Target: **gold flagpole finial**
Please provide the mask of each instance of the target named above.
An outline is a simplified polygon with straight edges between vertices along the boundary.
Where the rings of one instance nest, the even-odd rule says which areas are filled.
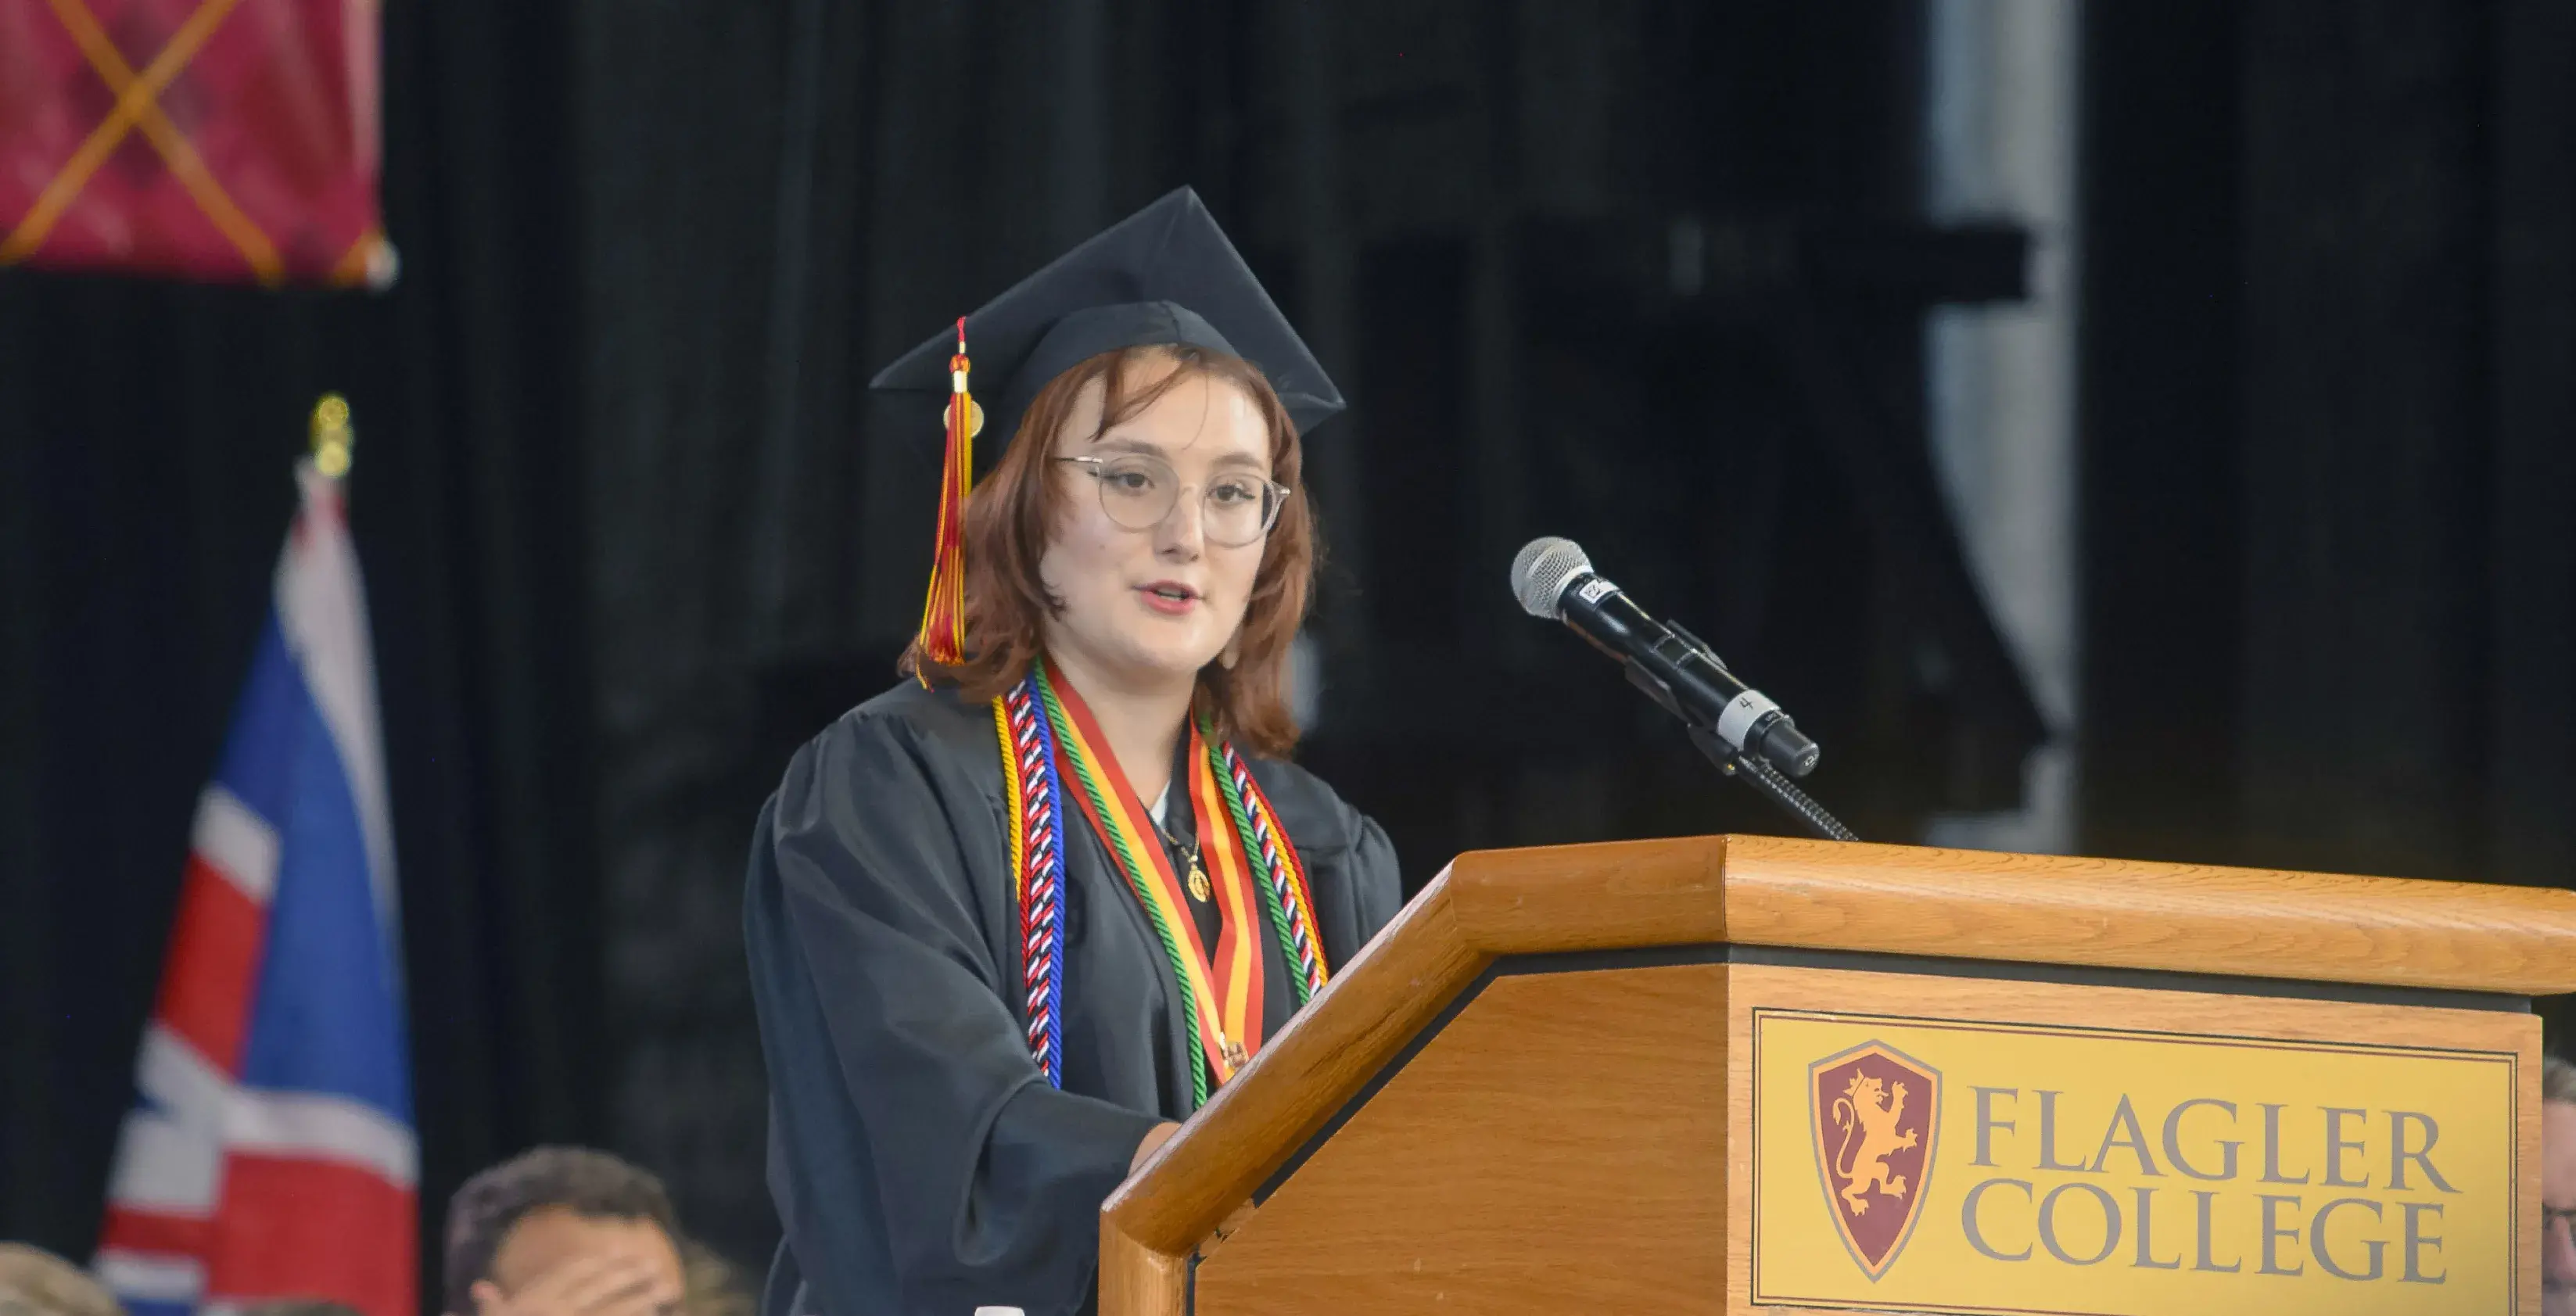
[[[322,396],[315,405],[310,420],[310,436],[314,461],[320,473],[335,480],[344,477],[351,466],[355,437],[347,401],[338,393],[329,393]]]

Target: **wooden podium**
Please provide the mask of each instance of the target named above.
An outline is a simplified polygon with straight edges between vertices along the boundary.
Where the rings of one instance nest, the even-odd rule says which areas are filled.
[[[1820,1311],[2002,1313],[2539,1313],[2539,1028],[2530,997],[2576,991],[2576,892],[1749,837],[1716,837],[1463,855],[1103,1207],[1101,1309],[1106,1316],[1278,1313]]]

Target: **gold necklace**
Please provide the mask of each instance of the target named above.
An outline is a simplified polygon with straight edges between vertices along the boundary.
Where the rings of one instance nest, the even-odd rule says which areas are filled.
[[[1211,900],[1212,887],[1202,865],[1200,847],[1195,837],[1186,850],[1187,879],[1186,884],[1192,898],[1201,902]],[[1149,815],[1148,819],[1156,830],[1158,837],[1168,850],[1180,848],[1180,843],[1160,822]]]

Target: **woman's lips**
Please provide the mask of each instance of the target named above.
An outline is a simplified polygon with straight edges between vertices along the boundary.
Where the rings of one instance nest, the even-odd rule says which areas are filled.
[[[1195,591],[1173,582],[1157,582],[1138,588],[1137,592],[1148,608],[1160,614],[1170,616],[1185,616],[1201,602]]]

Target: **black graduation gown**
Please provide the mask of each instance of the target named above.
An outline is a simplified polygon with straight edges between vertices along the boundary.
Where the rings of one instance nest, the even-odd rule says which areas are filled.
[[[1063,1090],[1050,1089],[1024,1044],[1017,930],[999,746],[990,707],[908,683],[857,707],[801,749],[760,816],[747,874],[745,922],[749,964],[772,1091],[768,1179],[786,1233],[763,1300],[764,1316],[969,1315],[978,1304],[1019,1305],[1035,1316],[1093,1309],[1099,1209],[1150,1127],[1191,1113],[1190,1080],[1174,975],[1147,917],[1077,805],[1068,797]],[[1306,865],[1328,967],[1341,967],[1399,908],[1395,854],[1382,831],[1300,767],[1257,758],[1250,766]],[[1289,988],[1271,935],[1270,1017]]]

